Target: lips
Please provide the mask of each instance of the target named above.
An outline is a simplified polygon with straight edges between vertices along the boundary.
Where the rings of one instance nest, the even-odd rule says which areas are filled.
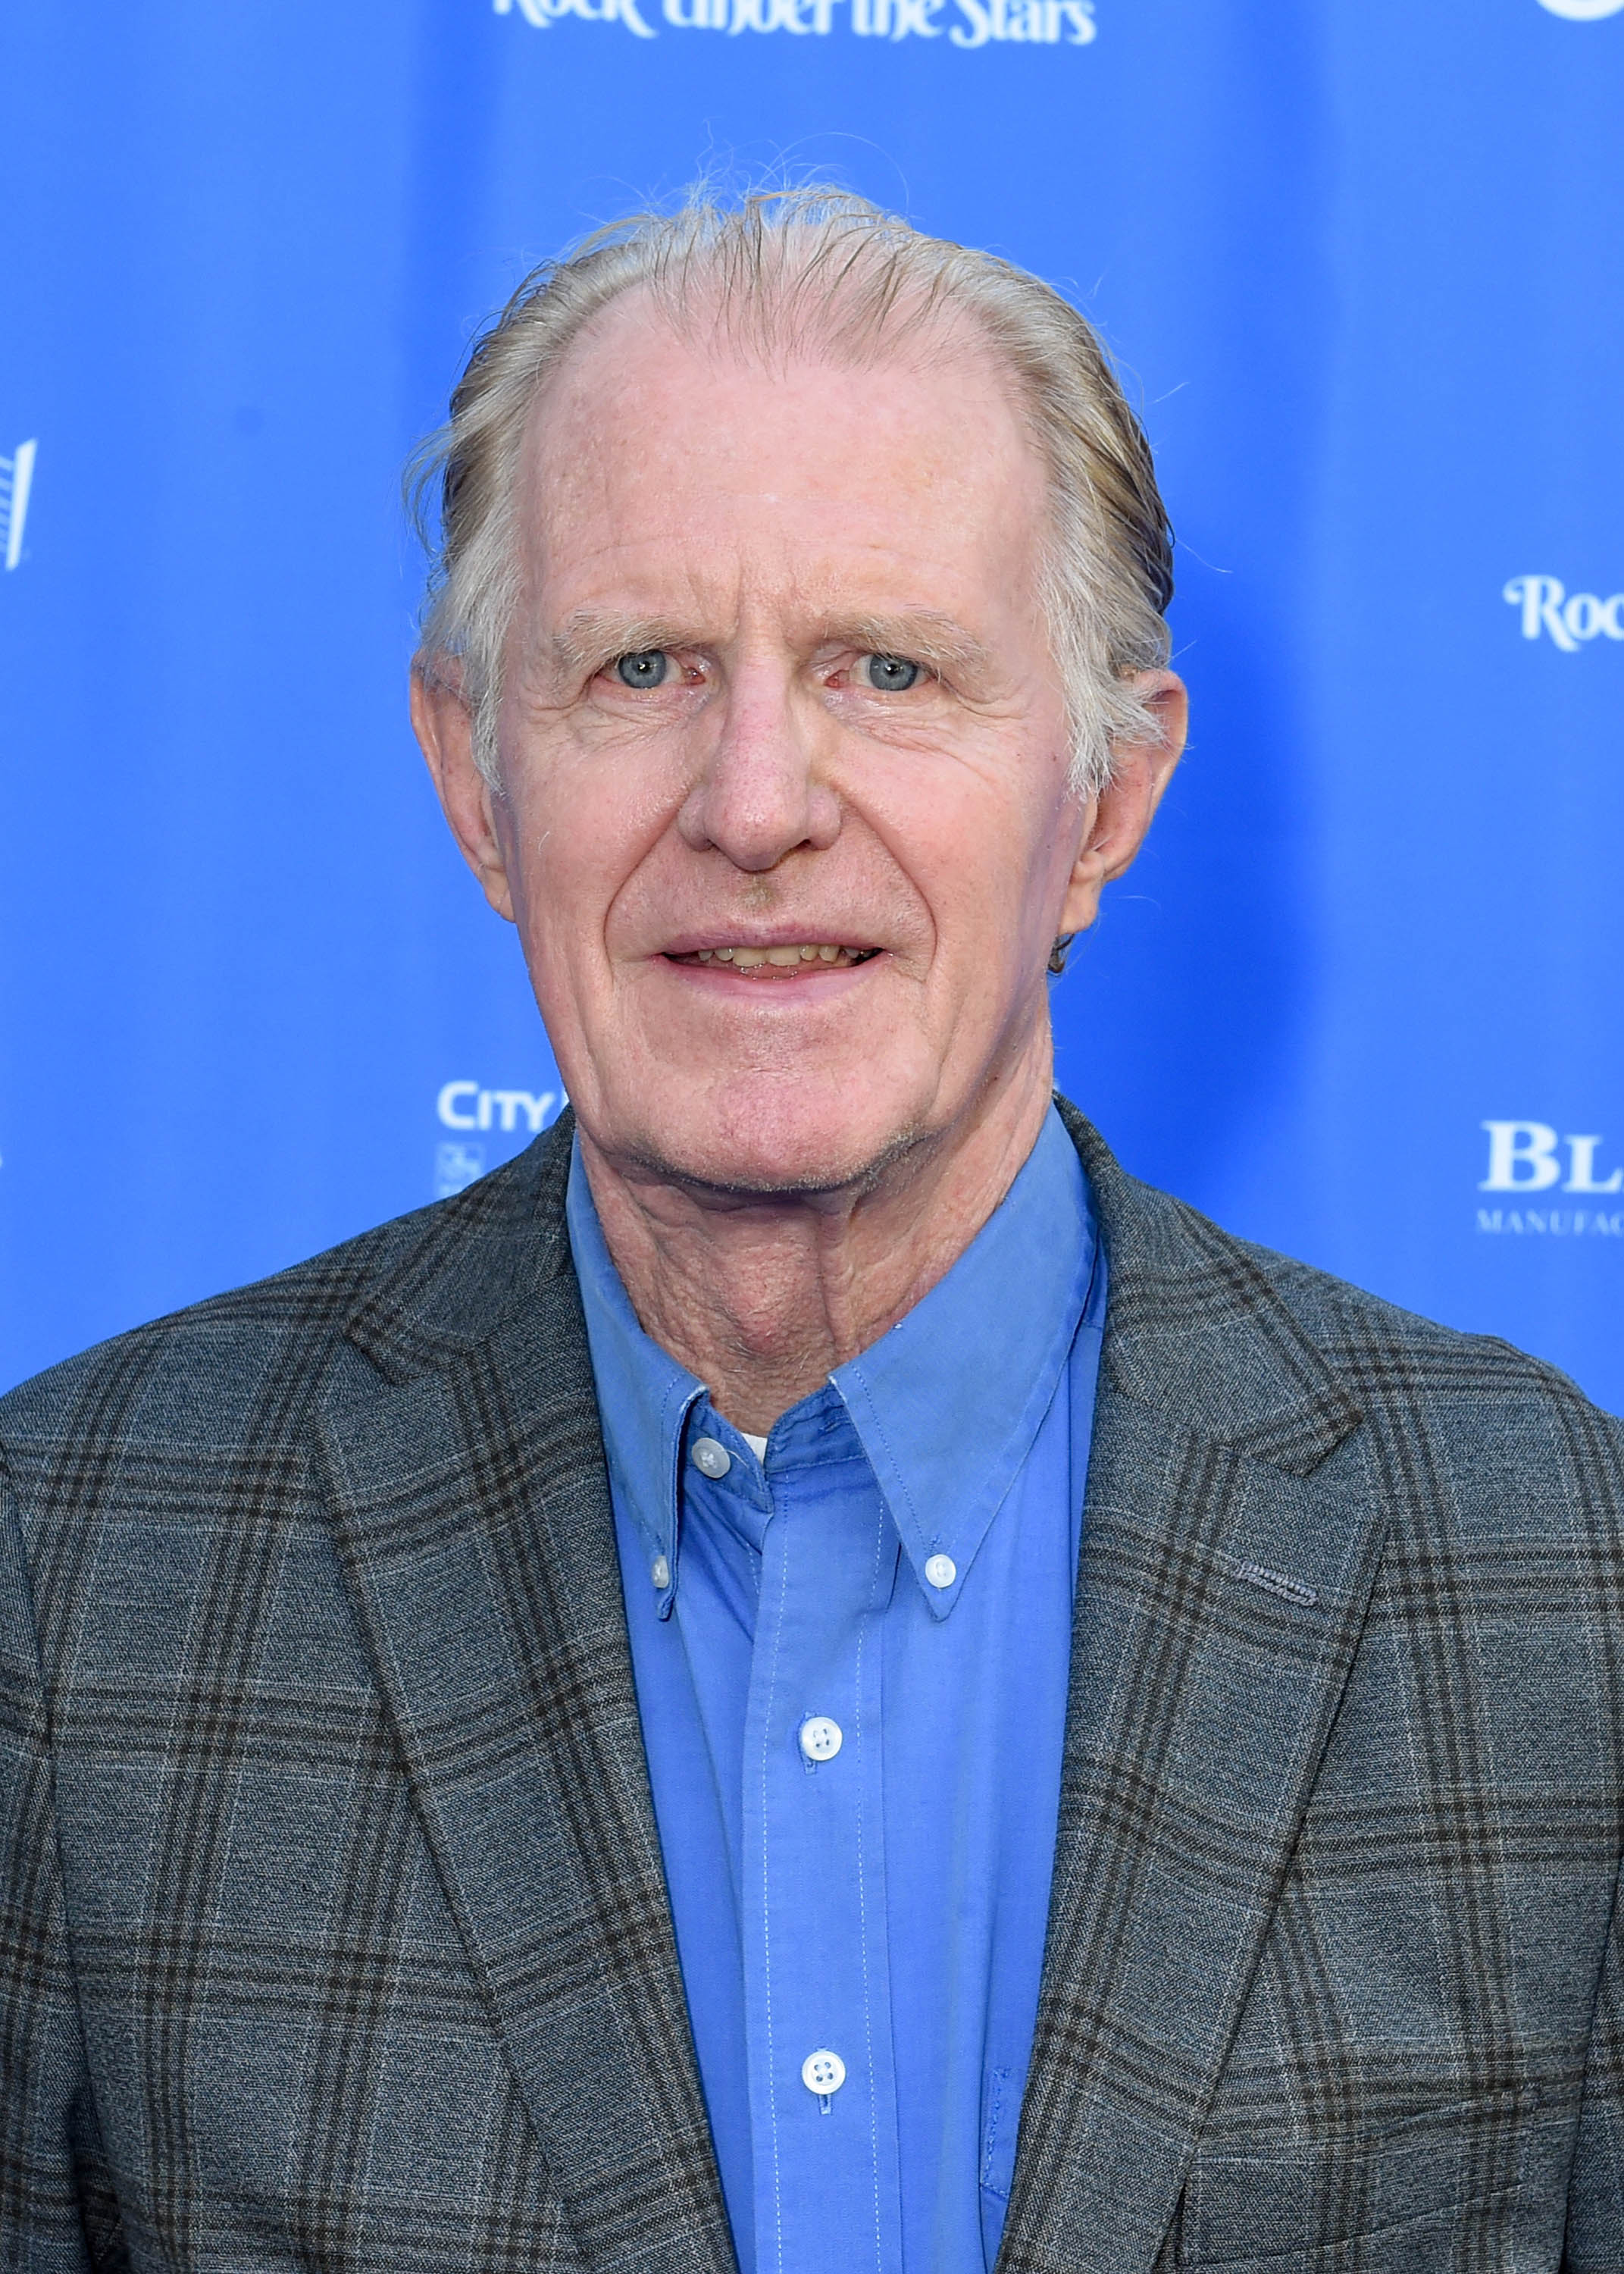
[[[679,965],[729,967],[741,977],[760,980],[780,979],[806,970],[850,968],[873,959],[878,950],[824,942],[777,944],[767,947],[734,944],[668,954],[668,960]]]

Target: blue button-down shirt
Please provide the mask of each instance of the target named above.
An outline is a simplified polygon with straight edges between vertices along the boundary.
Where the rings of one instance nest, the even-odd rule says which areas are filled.
[[[696,2052],[738,2255],[745,2274],[983,2274],[998,2249],[1034,2031],[1056,1827],[1073,1585],[1106,1286],[1087,1188],[1075,1149],[1054,1111],[1001,1207],[951,1270],[897,1327],[778,1420],[763,1449],[717,1413],[701,1383],[642,1332],[605,1246],[577,1155],[568,1208],[603,1420],[643,1733]]]

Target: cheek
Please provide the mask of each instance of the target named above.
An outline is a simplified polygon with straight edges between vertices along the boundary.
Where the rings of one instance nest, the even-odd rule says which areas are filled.
[[[921,794],[873,807],[873,823],[930,911],[937,950],[952,966],[969,962],[983,969],[988,987],[996,990],[999,974],[1012,961],[1025,966],[1032,940],[1048,941],[1070,871],[1079,817],[1052,782],[1023,779],[1023,760],[1006,756],[1005,763],[944,779],[940,773],[921,785]],[[1011,797],[1011,778],[1032,794]]]
[[[617,904],[664,833],[670,817],[658,786],[596,755],[565,750],[541,756],[532,753],[518,764],[508,801],[505,847],[516,883],[517,914],[528,945],[578,967],[600,960]]]

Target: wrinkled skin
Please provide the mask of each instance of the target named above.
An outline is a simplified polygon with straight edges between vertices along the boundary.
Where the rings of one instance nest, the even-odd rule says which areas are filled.
[[[453,668],[415,682],[413,715],[454,832],[495,907],[517,923],[544,1019],[578,1117],[583,1155],[608,1241],[645,1328],[703,1378],[738,1426],[760,1428],[899,1317],[945,1270],[1000,1200],[1037,1134],[1051,1086],[1046,960],[1056,933],[1084,929],[1139,846],[1184,739],[1184,691],[1171,674],[1145,674],[1165,739],[1117,752],[1116,781],[1097,802],[1070,789],[1064,710],[1034,584],[1045,511],[1043,473],[1002,375],[978,343],[936,332],[912,357],[862,369],[825,355],[763,364],[716,342],[685,344],[629,295],[597,319],[533,410],[523,453],[522,591],[506,659],[498,796],[479,778]],[[761,950],[845,950],[763,963]]]

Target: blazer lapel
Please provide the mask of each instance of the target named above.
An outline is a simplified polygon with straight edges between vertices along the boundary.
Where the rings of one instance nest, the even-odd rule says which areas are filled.
[[[734,2261],[692,2046],[643,1751],[590,1360],[560,1214],[568,1129],[539,1153],[534,1218],[501,1237],[502,1266],[483,1276],[518,1298],[499,1320],[429,1321],[437,1275],[423,1269],[410,1298],[373,1295],[350,1329],[372,1362],[354,1359],[334,1389],[323,1434],[339,1552],[393,1720],[416,1806],[585,2260],[595,2270],[731,2270]]]
[[[1188,1210],[1124,1177],[1090,1129],[1066,1110],[1096,1194],[1110,1273],[1108,1325],[1087,1480],[1058,1844],[1038,2023],[1000,2274],[1148,2274],[1166,2240],[1195,2140],[1233,2037],[1363,1625],[1382,1533],[1365,1475],[1357,1412],[1245,1250]]]

